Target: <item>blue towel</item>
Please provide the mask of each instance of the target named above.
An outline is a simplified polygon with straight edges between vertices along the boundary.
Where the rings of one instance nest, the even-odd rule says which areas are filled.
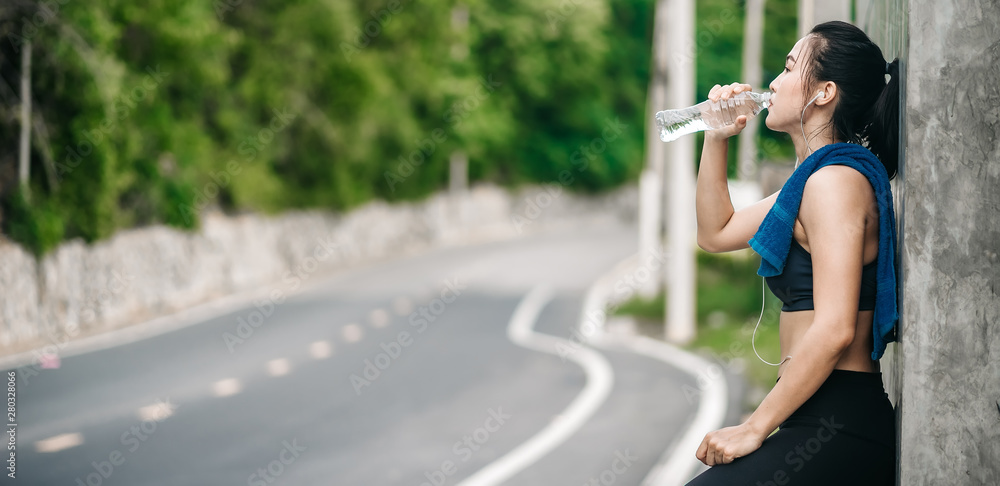
[[[897,306],[895,265],[896,227],[891,190],[885,167],[869,150],[857,144],[836,143],[822,147],[814,152],[798,167],[784,184],[773,206],[763,220],[757,231],[748,243],[762,258],[758,275],[768,277],[781,274],[790,248],[795,220],[799,209],[806,179],[814,172],[825,165],[839,164],[847,165],[856,169],[866,176],[873,186],[879,208],[879,248],[877,258],[877,291],[873,326],[874,344],[872,359],[877,361],[882,356],[888,342],[896,341]]]

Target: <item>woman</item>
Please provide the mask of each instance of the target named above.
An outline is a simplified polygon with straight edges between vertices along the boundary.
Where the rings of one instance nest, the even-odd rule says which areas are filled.
[[[795,171],[805,170],[799,204],[782,272],[768,279],[772,291],[785,302],[779,320],[781,361],[775,386],[753,414],[743,424],[707,433],[695,456],[711,468],[689,482],[690,486],[721,485],[895,485],[895,414],[882,385],[878,359],[885,347],[875,327],[873,340],[874,297],[877,290],[892,298],[891,311],[895,312],[895,286],[890,293],[875,283],[875,262],[884,249],[890,263],[894,255],[895,228],[880,227],[880,214],[892,223],[891,194],[877,190],[897,173],[898,60],[886,64],[880,49],[859,28],[841,21],[820,24],[796,43],[786,58],[785,70],[769,85],[772,95],[765,125],[791,135],[798,161]],[[726,180],[727,139],[743,130],[748,120],[742,115],[733,126],[706,132],[696,194],[699,247],[714,253],[748,248],[785,188],[753,205],[734,213]],[[815,161],[836,147],[863,152],[877,167],[879,182],[852,166],[835,162],[820,166]],[[736,83],[712,88],[709,98],[718,102],[752,87]]]

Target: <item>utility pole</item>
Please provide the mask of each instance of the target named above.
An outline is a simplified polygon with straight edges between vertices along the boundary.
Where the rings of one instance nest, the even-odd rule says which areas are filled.
[[[32,44],[30,39],[25,41],[22,47],[21,68],[21,80],[20,89],[21,93],[20,116],[21,125],[20,129],[19,164],[19,183],[25,198],[30,198],[29,172],[30,152],[31,120],[32,109],[31,104],[31,58]]]
[[[449,190],[450,212],[449,219],[454,222],[457,228],[464,232],[470,220],[470,208],[466,201],[468,194],[468,159],[463,150],[453,150],[449,157]],[[453,42],[451,50],[451,58],[457,61],[463,61],[468,55],[467,29],[468,25],[469,11],[466,5],[458,4],[451,11],[452,26],[458,38]]]
[[[667,341],[685,345],[695,337],[695,252],[696,238],[695,199],[694,136],[686,136],[667,144],[668,155],[667,174],[669,178],[668,259],[668,265],[665,271],[667,292],[665,337]],[[672,52],[676,53],[667,64],[668,83],[667,107],[680,108],[695,105],[695,40],[694,35],[695,15],[694,0],[668,0],[666,10],[670,11],[670,23],[667,32],[667,45]]]
[[[646,123],[646,163],[640,177],[639,190],[639,246],[640,264],[647,256],[662,252],[663,193],[664,171],[664,160],[667,148],[666,144],[660,140],[654,117],[656,112],[666,108],[667,74],[669,55],[667,35],[670,25],[668,6],[669,0],[658,0],[655,7],[652,49],[651,76],[647,96]],[[651,277],[639,287],[638,294],[645,299],[651,299],[660,291],[666,269],[664,265],[659,265],[656,270],[650,269]]]
[[[742,81],[751,85],[755,90],[763,88],[762,83],[762,48],[763,26],[764,0],[746,0],[743,54],[743,72]],[[755,181],[758,169],[755,163],[759,120],[756,116],[748,120],[747,127],[738,135],[739,151],[737,178],[742,181]]]
[[[839,20],[851,22],[851,0],[799,0],[798,5],[798,26],[799,38],[805,35],[812,29],[814,25],[828,21],[835,20]]]

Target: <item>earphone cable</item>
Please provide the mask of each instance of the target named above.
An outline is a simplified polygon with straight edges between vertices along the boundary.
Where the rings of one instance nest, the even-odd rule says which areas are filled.
[[[810,102],[805,105],[800,115],[800,128],[803,138],[803,139],[807,146],[807,152],[806,154],[807,158],[811,150],[811,149],[805,135],[804,128],[804,114],[809,105],[810,105],[820,96],[824,94],[823,91],[819,91],[813,98]]]
[[[772,366],[779,366],[792,357],[790,355],[785,357],[781,362],[777,363],[771,363],[765,360],[760,356],[755,347],[755,334],[763,316],[765,292],[764,288],[765,282],[764,277],[762,277],[762,306],[760,318],[759,318],[752,335],[752,346],[755,353],[760,360],[765,363]]]

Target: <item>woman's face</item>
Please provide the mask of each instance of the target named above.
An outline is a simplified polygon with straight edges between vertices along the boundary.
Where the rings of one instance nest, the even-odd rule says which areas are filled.
[[[801,113],[805,102],[803,92],[805,84],[803,77],[803,69],[807,63],[804,57],[808,55],[808,37],[803,37],[794,46],[786,58],[783,72],[770,83],[769,88],[773,93],[765,122],[766,126],[772,130],[787,133],[798,132]]]

